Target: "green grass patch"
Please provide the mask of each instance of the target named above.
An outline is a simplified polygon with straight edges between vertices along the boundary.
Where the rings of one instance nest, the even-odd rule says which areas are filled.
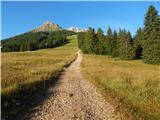
[[[82,59],[81,69],[84,76],[87,80],[89,80],[98,87],[110,102],[114,105],[116,110],[119,111],[120,115],[124,119],[129,120],[127,119],[136,120],[159,120],[160,118],[160,66],[158,65],[149,65],[144,63],[140,60],[128,61],[124,61],[117,58],[111,58],[107,56],[95,55],[83,55],[83,61]]]

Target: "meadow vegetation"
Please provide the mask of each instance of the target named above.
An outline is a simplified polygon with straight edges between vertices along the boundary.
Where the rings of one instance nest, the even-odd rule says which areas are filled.
[[[35,86],[38,84],[43,84],[41,85],[45,87],[45,82],[46,82],[50,79],[55,77],[62,71],[65,66],[70,64],[76,57],[77,46],[76,35],[75,37],[74,35],[67,38],[69,42],[69,43],[57,48],[45,49],[29,52],[8,52],[2,53],[2,70],[1,68],[2,73],[1,82],[2,86],[1,90],[2,100],[2,106],[3,112],[11,105],[16,104],[11,102],[11,100],[17,101],[13,99],[19,99],[19,97],[23,97],[23,93],[22,91],[26,92],[28,91],[27,95],[32,94],[33,91],[37,89],[41,89],[42,88]]]
[[[136,60],[132,61],[128,60],[121,60],[118,58],[113,58],[109,56],[95,55],[90,55],[84,54],[81,66],[81,70],[83,75],[85,79],[90,81],[99,88],[106,97],[115,107],[117,112],[118,110],[120,114],[122,119],[145,120],[159,120],[160,118],[160,66],[158,65],[151,65],[143,63],[142,60]]]

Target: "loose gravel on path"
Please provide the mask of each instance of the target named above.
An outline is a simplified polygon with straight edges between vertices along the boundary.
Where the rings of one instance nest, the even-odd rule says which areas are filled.
[[[80,51],[78,51],[78,56],[76,60],[67,68],[66,68],[64,72],[58,81],[58,83],[55,88],[51,88],[48,92],[48,94],[51,94],[50,97],[45,100],[42,105],[38,106],[30,115],[26,115],[25,120],[31,119],[32,120],[118,120],[114,112],[114,109],[96,89],[93,85],[86,80],[83,79],[80,72],[80,65],[82,58],[82,54],[81,56]]]

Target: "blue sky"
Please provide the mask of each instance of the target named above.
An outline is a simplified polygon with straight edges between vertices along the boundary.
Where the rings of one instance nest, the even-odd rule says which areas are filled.
[[[10,37],[15,35],[20,34],[33,29],[38,26],[42,24],[46,21],[51,21],[58,24],[62,27],[65,28],[73,26],[86,28],[90,26],[96,28],[101,27],[105,33],[108,26],[111,26],[111,28],[117,30],[120,28],[124,28],[131,31],[131,32],[133,36],[135,32],[138,27],[143,27],[143,24],[144,16],[147,10],[149,5],[153,5],[158,9],[156,10],[160,11],[160,3],[156,2],[121,2],[86,2],[83,1],[79,2],[61,2],[53,2],[55,1],[49,2],[35,2],[31,1],[25,2],[4,2],[3,0],[2,5],[2,36],[1,34],[2,39]]]

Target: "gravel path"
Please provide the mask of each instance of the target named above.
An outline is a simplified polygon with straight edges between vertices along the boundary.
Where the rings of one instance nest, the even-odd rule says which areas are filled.
[[[83,79],[80,73],[80,63],[82,59],[82,56],[78,50],[78,56],[76,60],[67,68],[66,69],[58,82],[57,86],[49,90],[50,97],[41,105],[36,108],[35,112],[31,113],[32,114],[28,116],[24,119],[26,120],[30,119],[33,120],[117,120],[117,118],[115,114],[114,115],[114,110],[110,104],[105,101],[105,100],[92,84],[87,81]]]

